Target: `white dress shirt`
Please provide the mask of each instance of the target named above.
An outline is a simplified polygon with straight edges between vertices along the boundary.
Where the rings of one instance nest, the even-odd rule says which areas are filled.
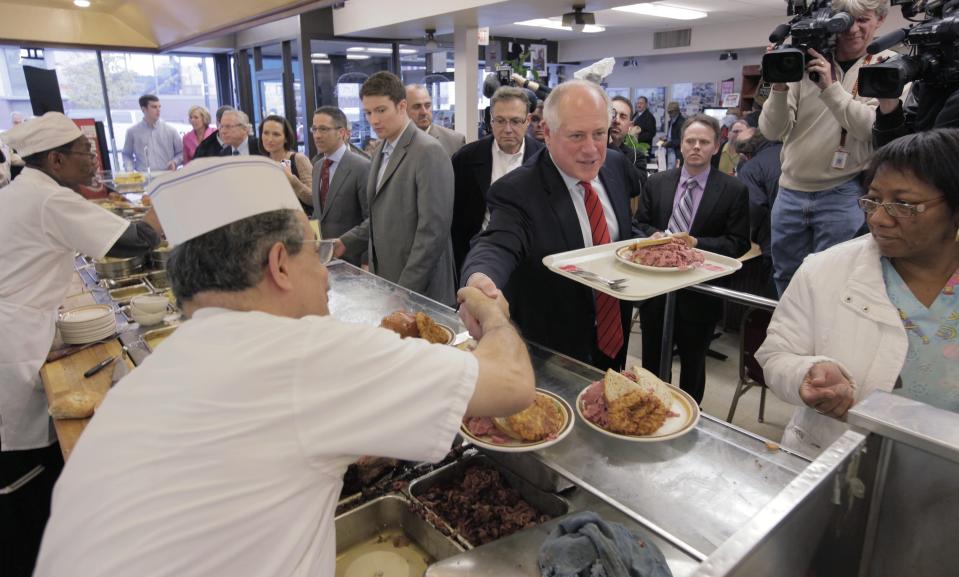
[[[329,181],[332,183],[335,172],[347,148],[345,144],[343,144],[335,151],[329,155],[324,155],[322,160],[330,160],[331,162],[329,169]]]
[[[571,198],[578,218],[585,247],[593,247],[592,233],[585,204],[584,190],[577,179],[566,174],[557,166],[558,170],[570,192]],[[620,241],[618,222],[609,197],[598,176],[589,182],[599,198],[602,205],[610,237],[610,242]]]
[[[513,154],[506,153],[500,148],[494,138],[492,145],[492,158],[491,185],[508,173],[522,165],[525,149],[525,137],[521,143],[519,151]],[[481,230],[486,230],[490,221],[490,213],[487,207],[485,214]]]

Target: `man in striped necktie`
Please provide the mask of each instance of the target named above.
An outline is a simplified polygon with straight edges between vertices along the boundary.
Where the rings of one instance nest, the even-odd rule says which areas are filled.
[[[605,244],[633,237],[628,199],[639,194],[639,180],[632,165],[620,152],[606,149],[611,110],[608,97],[599,86],[585,81],[568,81],[554,88],[544,106],[546,148],[531,156],[523,165],[500,178],[490,188],[486,198],[491,217],[487,229],[477,237],[463,265],[461,279],[491,296],[498,295],[500,286],[509,302],[512,318],[522,330],[524,338],[603,369],[623,367],[626,354],[631,305],[552,273],[542,263],[543,257],[568,250]],[[468,327],[472,319],[464,317]]]
[[[735,178],[711,168],[710,162],[718,147],[720,127],[717,120],[705,115],[689,117],[681,129],[681,151],[685,160],[684,166],[655,174],[649,178],[636,214],[637,226],[647,237],[657,232],[668,232],[703,250],[735,258],[743,255],[749,248],[748,192],[745,186]],[[681,291],[678,295],[674,325],[674,341],[678,349],[681,363],[680,386],[699,403],[704,396],[706,352],[722,309],[718,299]],[[644,368],[660,375],[661,344],[665,311],[665,296],[643,301],[640,307],[642,330],[642,359]]]

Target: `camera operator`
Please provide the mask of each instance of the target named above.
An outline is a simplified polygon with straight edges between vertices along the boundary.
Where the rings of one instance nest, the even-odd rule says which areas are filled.
[[[906,134],[939,128],[959,128],[959,93],[954,87],[946,89],[936,86],[932,86],[922,81],[916,81],[904,102],[897,98],[880,98],[873,133],[874,146],[878,148]]]
[[[794,273],[806,256],[853,238],[865,220],[857,202],[859,191],[858,176],[872,152],[872,130],[877,102],[857,95],[859,68],[875,58],[866,54],[866,49],[889,11],[889,0],[832,0],[832,12],[847,12],[854,20],[850,28],[838,34],[835,50],[830,54],[822,54],[812,49],[808,50],[806,73],[798,83],[774,83],[759,120],[760,131],[769,139],[784,141],[782,173],[778,198],[772,212],[772,252],[777,290],[782,295]],[[876,56],[893,55],[889,51]]]
[[[549,86],[542,85],[535,81],[526,78],[514,72],[511,77],[512,83],[515,86],[528,89],[534,93],[537,98],[542,101],[545,101],[551,90]]]

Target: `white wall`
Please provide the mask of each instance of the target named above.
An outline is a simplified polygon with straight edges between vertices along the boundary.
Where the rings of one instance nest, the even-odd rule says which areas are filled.
[[[706,52],[690,54],[678,54],[633,58],[638,65],[627,67],[623,66],[624,59],[618,58],[614,71],[607,79],[609,88],[631,88],[667,86],[667,100],[671,99],[670,92],[673,84],[688,82],[715,82],[719,91],[719,81],[734,77],[736,85],[736,92],[740,92],[742,71],[744,65],[760,63],[764,49],[749,49],[737,50],[738,60],[719,61],[719,52]]]

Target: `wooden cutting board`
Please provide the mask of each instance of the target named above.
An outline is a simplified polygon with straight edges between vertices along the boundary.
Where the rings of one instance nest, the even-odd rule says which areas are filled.
[[[118,338],[104,343],[93,346],[52,362],[45,363],[39,372],[46,391],[48,403],[60,395],[75,391],[84,390],[93,391],[105,396],[110,389],[114,366],[110,365],[88,379],[82,375],[101,361],[110,357],[121,355],[122,348]],[[90,419],[53,419],[64,460],[68,458],[79,437]],[[125,357],[120,362],[125,362],[131,371],[134,365]]]

